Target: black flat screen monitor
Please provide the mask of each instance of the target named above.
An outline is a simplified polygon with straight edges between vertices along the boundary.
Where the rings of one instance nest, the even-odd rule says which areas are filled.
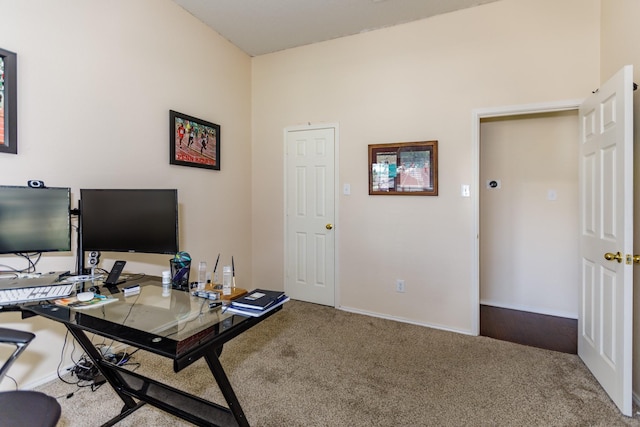
[[[175,254],[178,250],[178,207],[177,190],[173,189],[80,189],[80,218],[82,251],[133,252],[167,254]]]
[[[70,188],[35,188],[16,186],[0,186],[0,254],[66,251],[71,251],[70,196]]]

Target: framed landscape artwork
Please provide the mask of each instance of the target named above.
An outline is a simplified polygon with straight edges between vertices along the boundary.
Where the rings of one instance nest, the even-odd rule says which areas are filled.
[[[170,164],[187,166],[217,170],[220,170],[220,126],[216,124],[171,110],[170,113]]]

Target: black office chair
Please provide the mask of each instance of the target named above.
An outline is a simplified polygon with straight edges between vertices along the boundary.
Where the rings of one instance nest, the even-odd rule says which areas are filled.
[[[55,427],[61,415],[61,408],[56,399],[40,392],[34,391],[17,391],[0,392],[0,425],[16,427],[22,426],[27,427]],[[0,344],[15,345],[15,350],[0,369],[0,383],[4,378],[6,373],[13,363],[35,337],[33,333],[4,328],[0,328]]]

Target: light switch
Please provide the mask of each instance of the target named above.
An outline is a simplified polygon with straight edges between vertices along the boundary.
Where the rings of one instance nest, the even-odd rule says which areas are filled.
[[[350,195],[350,184],[345,183],[344,185],[343,183],[343,194],[346,195]]]
[[[552,201],[556,201],[557,199],[557,191],[554,189],[549,189],[547,195],[547,200]]]
[[[461,185],[461,196],[464,197],[470,197],[470,186],[466,184],[462,184],[464,185]]]

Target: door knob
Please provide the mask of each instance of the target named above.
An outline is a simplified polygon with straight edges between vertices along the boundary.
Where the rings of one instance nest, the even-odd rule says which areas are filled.
[[[333,227],[333,225],[329,223],[330,224],[326,224],[326,226],[325,226],[327,230],[331,230]]]
[[[617,254],[610,253],[606,253],[604,254],[604,258],[609,261],[615,260],[619,263],[621,263],[623,258],[620,252],[615,253]]]

